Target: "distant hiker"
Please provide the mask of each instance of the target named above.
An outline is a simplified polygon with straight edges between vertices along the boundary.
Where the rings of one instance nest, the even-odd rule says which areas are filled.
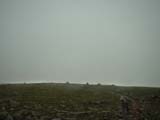
[[[129,98],[126,96],[121,96],[120,99],[121,105],[121,109],[122,115],[124,119],[125,120],[127,120],[129,112]]]
[[[129,98],[126,96],[121,96],[120,99],[121,103],[122,111],[129,112]]]

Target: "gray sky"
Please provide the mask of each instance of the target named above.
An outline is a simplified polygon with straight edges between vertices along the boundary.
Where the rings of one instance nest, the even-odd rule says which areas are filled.
[[[160,0],[0,0],[0,83],[9,82],[46,82],[66,82],[66,81],[78,83],[98,83],[108,84],[131,85],[156,86],[160,86],[160,7]]]

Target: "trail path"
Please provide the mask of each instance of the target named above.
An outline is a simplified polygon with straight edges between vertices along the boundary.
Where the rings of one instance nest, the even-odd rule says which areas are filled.
[[[128,111],[124,110],[123,106],[120,106],[120,119],[118,120],[142,120],[142,107],[140,102],[139,99],[130,99],[130,101],[128,105],[129,110]]]

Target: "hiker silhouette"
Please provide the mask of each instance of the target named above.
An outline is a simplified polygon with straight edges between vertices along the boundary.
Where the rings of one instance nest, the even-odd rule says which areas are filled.
[[[121,108],[121,110],[122,116],[124,120],[128,120],[129,110],[129,98],[126,96],[120,96]]]

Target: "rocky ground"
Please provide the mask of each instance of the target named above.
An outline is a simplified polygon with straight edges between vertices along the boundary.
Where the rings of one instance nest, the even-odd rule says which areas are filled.
[[[119,98],[120,94],[133,93],[135,94],[129,95],[131,101],[129,105],[129,110],[127,120],[160,120],[160,96],[159,89],[151,89],[149,93],[141,90],[131,90],[127,88],[118,88],[114,86],[104,86],[106,87],[100,86],[78,86],[78,88],[74,86],[66,87],[62,86],[58,86],[34,85],[7,85],[3,86],[0,86],[0,120],[124,120],[123,114],[121,111],[121,107]]]
[[[20,103],[16,101],[9,99],[5,99],[0,101],[0,109],[1,107],[0,114],[0,120],[83,120],[110,120],[110,118],[114,118],[113,113],[109,111],[102,111],[92,110],[92,108],[89,109],[91,110],[85,111],[81,111],[77,112],[75,111],[71,111],[59,110],[55,108],[52,106],[48,106],[37,104],[23,105]]]

